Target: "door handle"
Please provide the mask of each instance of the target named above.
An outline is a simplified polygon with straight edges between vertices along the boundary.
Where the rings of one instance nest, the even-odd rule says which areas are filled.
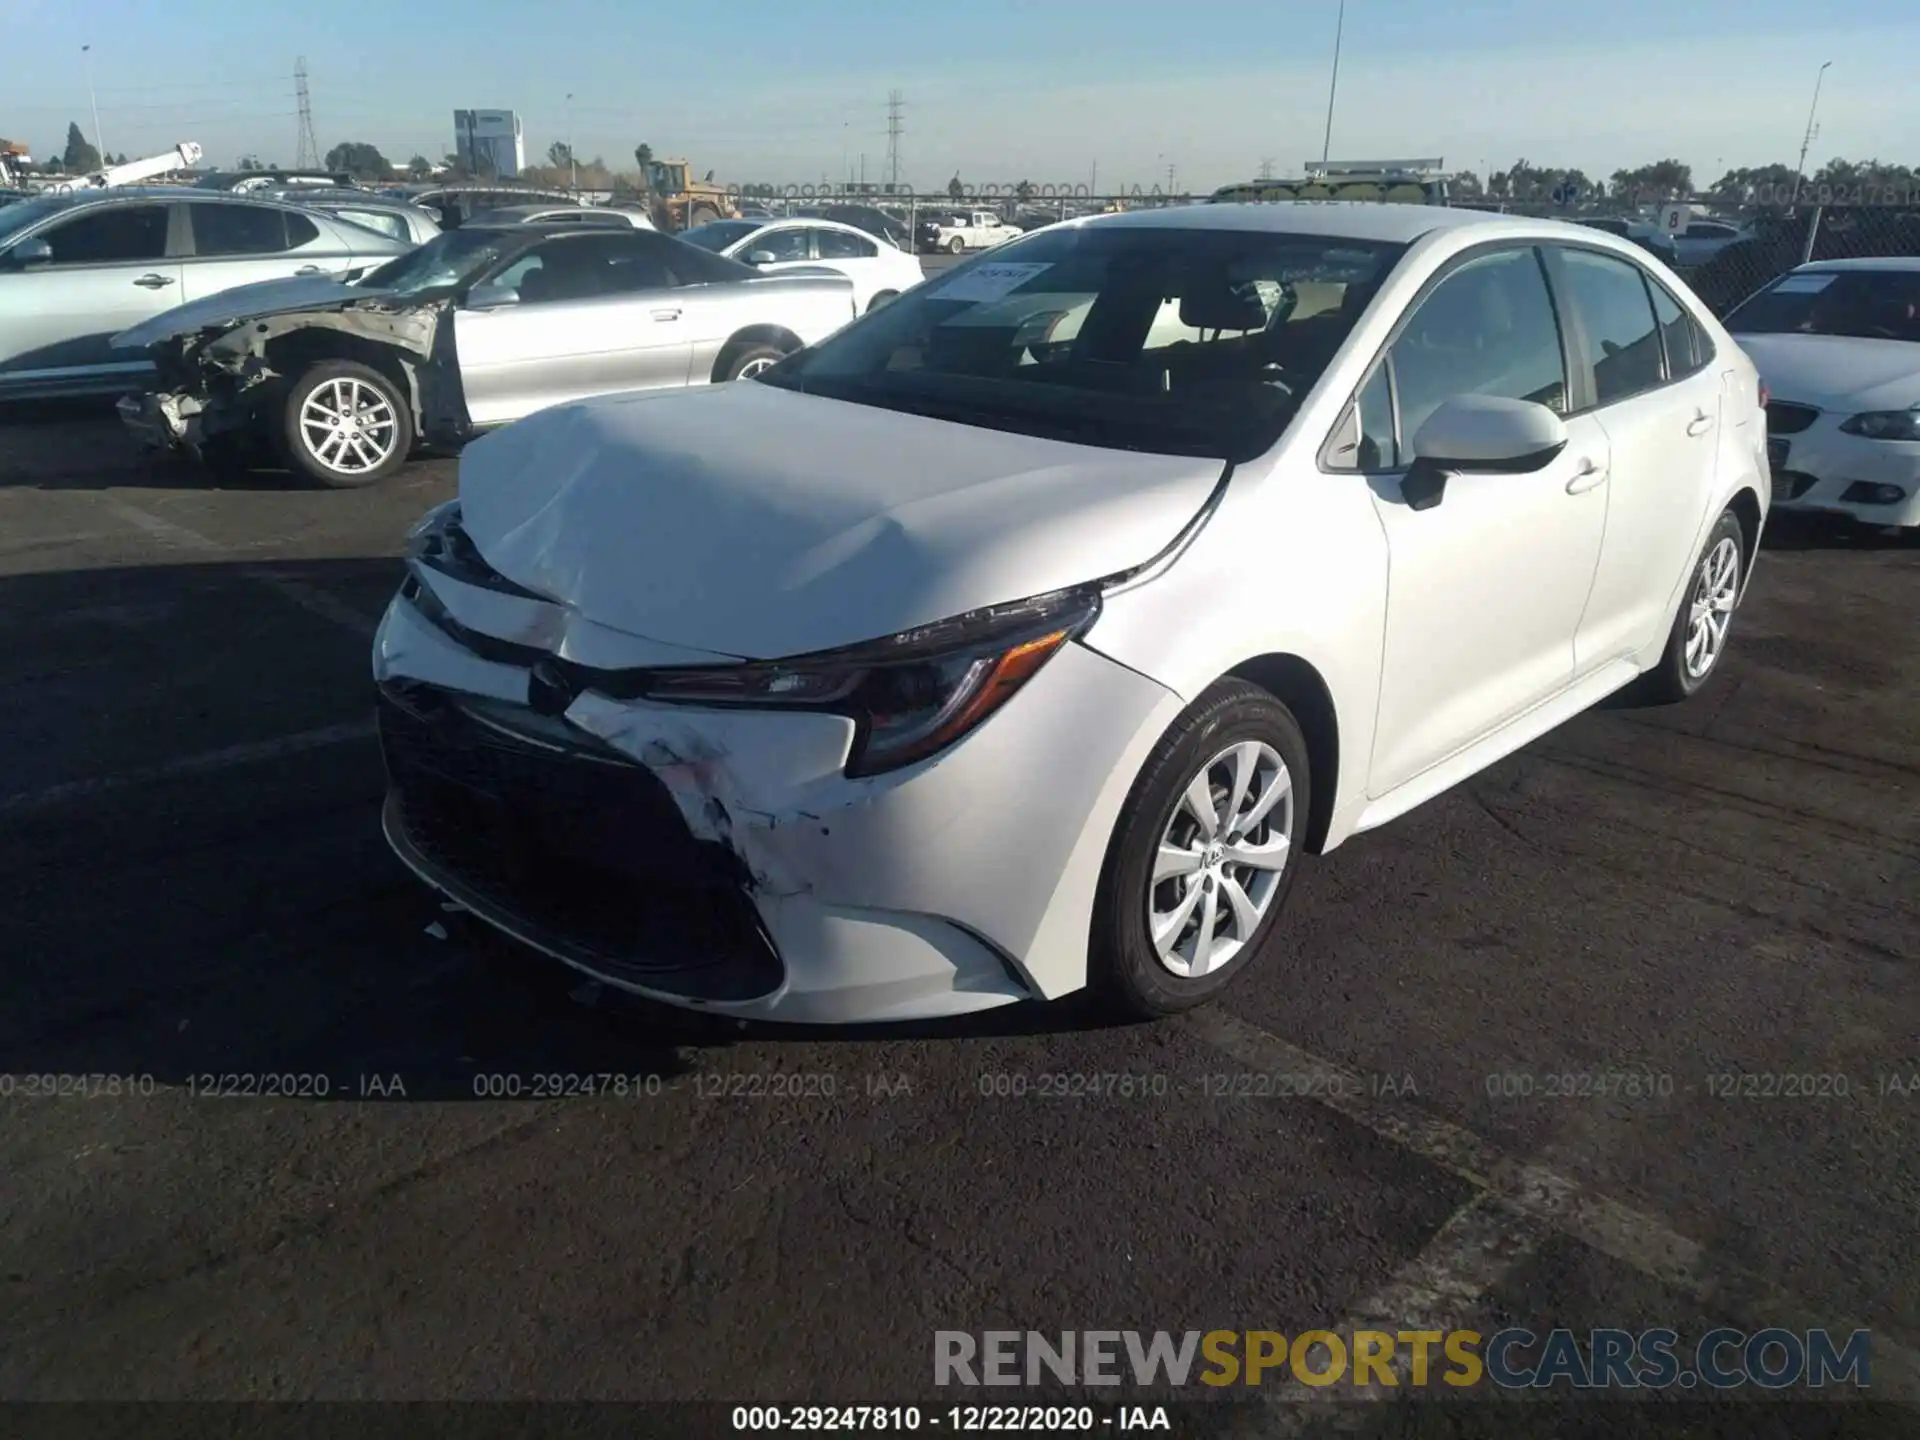
[[[1588,458],[1583,460],[1565,487],[1568,495],[1579,495],[1595,488],[1604,483],[1608,477],[1608,470],[1592,459]]]
[[[135,279],[132,283],[143,288],[152,289],[159,289],[174,283],[174,278],[156,273],[150,273]]]
[[[651,312],[652,318],[659,321],[671,321],[678,320],[682,314],[682,310],[677,308],[668,308],[664,309],[656,309]]]
[[[299,277],[315,276],[325,273],[322,266],[310,264],[296,269],[294,276]]]
[[[1688,424],[1686,433],[1691,437],[1696,437],[1703,434],[1713,426],[1714,418],[1703,412],[1697,414],[1692,421]]]

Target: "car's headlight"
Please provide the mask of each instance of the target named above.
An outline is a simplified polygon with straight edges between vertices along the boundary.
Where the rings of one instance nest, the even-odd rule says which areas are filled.
[[[461,526],[460,502],[456,499],[434,507],[408,532],[405,553],[410,562],[429,567],[463,583],[524,599],[541,600],[546,598],[520,586],[498,573],[484,558]]]
[[[856,721],[857,734],[845,773],[865,777],[907,766],[952,745],[1004,705],[1066,643],[1091,625],[1101,609],[1098,587],[1082,587],[976,611],[862,645],[774,662],[640,672],[639,698],[668,703],[810,710],[844,714]]]
[[[1858,413],[1845,421],[1840,427],[1843,432],[1852,435],[1879,440],[1920,441],[1920,406],[1905,410]]]

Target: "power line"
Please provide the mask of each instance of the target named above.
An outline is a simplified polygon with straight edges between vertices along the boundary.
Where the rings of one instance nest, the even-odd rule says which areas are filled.
[[[295,70],[295,79],[298,114],[296,168],[319,167],[321,160],[314,129],[306,60],[303,56],[298,58]]]
[[[890,191],[897,191],[899,182],[900,140],[903,133],[903,118],[904,96],[902,91],[895,89],[888,96],[887,157],[886,161]]]

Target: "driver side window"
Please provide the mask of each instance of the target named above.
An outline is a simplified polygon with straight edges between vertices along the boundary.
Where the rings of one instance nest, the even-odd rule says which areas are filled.
[[[1569,406],[1567,377],[1558,320],[1539,254],[1530,247],[1496,252],[1467,261],[1449,274],[1420,302],[1388,353],[1401,437],[1409,444],[1424,422],[1444,401],[1465,394],[1533,401],[1565,416]]]
[[[766,232],[753,236],[746,247],[748,254],[771,253],[774,262],[782,263],[804,261],[810,258],[810,232],[803,228],[793,227]]]

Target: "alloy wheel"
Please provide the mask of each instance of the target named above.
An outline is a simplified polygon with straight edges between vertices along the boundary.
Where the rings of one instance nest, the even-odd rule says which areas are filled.
[[[392,457],[400,431],[392,403],[377,387],[350,376],[341,376],[318,384],[302,403],[299,419],[299,434],[310,454],[321,464],[334,471],[350,475],[368,474],[378,469]]]
[[[778,363],[776,359],[769,357],[758,357],[747,362],[738,372],[737,379],[751,379],[768,370]]]
[[[1158,961],[1172,974],[1191,980],[1229,965],[1251,939],[1273,902],[1293,844],[1296,811],[1290,771],[1279,753],[1267,743],[1250,739],[1222,749],[1187,782],[1162,828],[1146,893],[1147,926]]]
[[[1725,649],[1726,637],[1738,593],[1740,552],[1736,540],[1724,535],[1700,562],[1689,608],[1684,664],[1689,680],[1700,681],[1711,671]]]

